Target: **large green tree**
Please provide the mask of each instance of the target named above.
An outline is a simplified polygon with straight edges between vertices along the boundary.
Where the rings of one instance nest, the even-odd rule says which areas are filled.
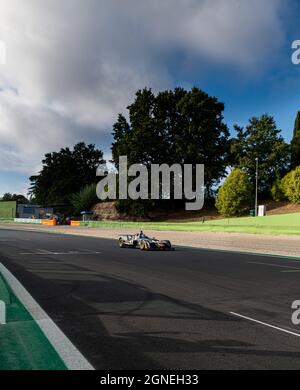
[[[224,176],[227,164],[229,131],[223,120],[224,103],[219,102],[217,98],[210,96],[198,88],[188,91],[177,87],[174,91],[163,91],[156,95],[149,89],[139,90],[136,94],[134,102],[128,107],[129,113],[129,122],[123,115],[119,115],[117,122],[113,125],[113,134],[114,142],[112,146],[113,159],[117,166],[119,155],[127,155],[129,164],[140,163],[147,165],[154,163],[160,164],[165,163],[170,165],[176,163],[205,164],[205,182],[209,193],[214,185]]]
[[[295,121],[294,127],[293,136],[291,143],[291,168],[293,169],[300,165],[300,111],[298,111]]]
[[[247,173],[236,167],[227,178],[224,183],[220,188],[216,200],[216,207],[220,214],[227,217],[241,215],[246,212],[250,207],[252,199],[253,201],[252,188]]]
[[[281,187],[283,192],[286,197],[291,203],[298,204],[300,203],[300,165],[293,170],[288,173],[281,181]]]
[[[73,149],[68,148],[63,148],[58,152],[48,153],[42,161],[43,166],[38,175],[30,177],[31,184],[30,193],[40,205],[68,205],[71,203],[72,195],[79,192],[84,186],[97,182],[96,173],[97,168],[100,164],[104,163],[102,151],[98,149],[92,144],[87,145],[82,142],[75,145]]]
[[[251,183],[255,185],[256,167],[256,158],[258,158],[259,164],[259,191],[261,195],[269,196],[273,184],[277,177],[281,177],[286,173],[289,167],[290,155],[290,150],[280,133],[282,132],[277,127],[274,118],[266,114],[258,118],[256,117],[251,118],[245,129],[236,125],[235,128],[237,134],[236,138],[231,141],[231,163],[234,167],[238,167],[246,171],[250,178]]]

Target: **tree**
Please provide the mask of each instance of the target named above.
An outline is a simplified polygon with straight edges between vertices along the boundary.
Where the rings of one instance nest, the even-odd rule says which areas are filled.
[[[288,173],[282,180],[282,189],[284,194],[290,202],[296,204],[300,203],[300,166],[294,170]]]
[[[291,143],[291,168],[293,169],[300,165],[300,111],[298,111],[295,121],[293,136]]]
[[[271,192],[273,200],[277,202],[285,199],[285,195],[283,190],[282,179],[278,178],[277,178],[274,183],[272,187]]]
[[[93,205],[94,205],[99,201],[96,194],[96,184],[94,183],[92,184],[86,185],[82,190],[75,194],[71,196],[71,201],[73,208],[74,214],[78,214],[82,211],[89,211]]]
[[[30,193],[35,199],[39,203],[43,205],[71,205],[71,196],[87,185],[97,182],[96,171],[99,165],[104,163],[102,151],[98,149],[92,144],[87,145],[82,142],[75,145],[72,151],[69,147],[61,149],[59,152],[48,153],[42,161],[43,167],[38,175],[30,177],[31,184]]]
[[[114,142],[112,146],[112,156],[117,168],[119,156],[127,155],[129,164],[140,163],[148,166],[153,163],[160,164],[164,163],[171,165],[175,163],[184,164],[205,164],[205,177],[207,189],[207,193],[211,194],[212,187],[219,182],[220,178],[225,176],[229,146],[229,131],[223,119],[224,104],[197,88],[187,91],[181,88],[177,88],[173,91],[164,91],[154,95],[151,89],[144,89],[137,92],[133,103],[128,107],[129,113],[129,122],[123,115],[119,115],[117,122],[113,125],[113,134]]]
[[[241,215],[248,210],[253,199],[252,193],[253,188],[250,183],[248,175],[240,169],[236,168],[231,173],[220,188],[218,194],[216,201],[216,207],[220,214],[227,217]]]
[[[10,201],[14,200],[11,198],[13,198],[13,194],[9,193],[5,193],[2,198],[1,200],[4,201]]]
[[[231,142],[231,162],[234,167],[239,167],[247,172],[253,185],[255,184],[256,162],[257,157],[259,160],[259,191],[261,195],[269,196],[273,184],[277,177],[282,177],[288,170],[290,158],[290,151],[289,147],[285,142],[280,134],[282,132],[277,127],[274,118],[266,114],[258,118],[254,117],[249,120],[249,124],[245,129],[236,125],[235,129],[237,133],[237,137]]]
[[[25,204],[30,203],[29,201],[24,195],[18,194],[5,193],[2,198],[1,200],[4,201],[16,201],[21,204]]]

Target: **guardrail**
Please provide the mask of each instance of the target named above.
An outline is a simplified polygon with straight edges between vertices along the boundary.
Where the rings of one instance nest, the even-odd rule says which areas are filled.
[[[40,219],[35,219],[19,218],[14,218],[14,222],[19,223],[37,224],[42,224],[42,220]]]

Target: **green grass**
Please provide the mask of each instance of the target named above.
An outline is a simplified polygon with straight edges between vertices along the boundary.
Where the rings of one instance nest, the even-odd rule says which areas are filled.
[[[10,218],[0,218],[0,223],[11,223],[15,220],[12,218],[8,219]]]
[[[6,303],[7,317],[7,325],[0,325],[0,370],[65,370],[66,368],[64,364],[54,349],[33,319],[24,307],[12,292],[0,274],[0,299]]]
[[[190,222],[133,222],[111,221],[104,221],[83,223],[80,225],[85,226],[103,228],[120,228],[152,230],[168,231],[181,231],[200,232],[204,231],[213,232],[228,232],[268,234],[289,234],[300,235],[300,213],[293,213],[295,214],[273,215],[274,216],[258,217],[232,218],[207,221],[203,224],[202,221]]]

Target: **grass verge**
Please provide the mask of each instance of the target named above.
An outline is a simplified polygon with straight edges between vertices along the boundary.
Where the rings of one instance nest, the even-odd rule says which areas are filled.
[[[24,307],[13,293],[0,273],[0,299],[6,303],[7,321],[7,325],[0,325],[0,370],[65,370],[66,366],[56,352],[39,327]]]
[[[4,218],[0,218],[0,223],[10,223],[14,222],[14,219],[10,218],[12,219]]]
[[[294,214],[275,215],[263,217],[230,218],[226,219],[214,220],[204,222],[200,221],[192,222],[133,222],[111,221],[87,222],[82,222],[80,226],[85,226],[99,228],[121,228],[165,231],[207,232],[222,232],[268,234],[279,234],[300,235],[300,213],[292,213]]]

